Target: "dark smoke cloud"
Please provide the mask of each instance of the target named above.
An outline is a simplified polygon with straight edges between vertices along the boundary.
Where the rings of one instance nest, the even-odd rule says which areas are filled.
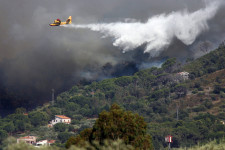
[[[43,104],[51,99],[51,89],[54,88],[59,93],[69,88],[80,80],[86,78],[91,80],[108,78],[108,77],[132,74],[140,68],[145,68],[154,65],[160,65],[165,58],[172,57],[177,57],[181,59],[186,56],[194,56],[196,52],[195,45],[199,42],[209,40],[215,45],[221,41],[224,37],[225,22],[224,19],[225,10],[223,6],[213,19],[209,23],[210,30],[202,34],[193,45],[187,46],[175,40],[172,45],[157,58],[153,58],[148,54],[143,54],[144,48],[140,47],[133,51],[123,54],[120,49],[112,46],[112,42],[110,38],[102,39],[100,34],[84,30],[76,30],[58,27],[50,27],[47,25],[57,18],[64,20],[71,14],[73,18],[73,23],[78,24],[85,24],[103,22],[109,22],[122,21],[126,18],[136,19],[144,22],[150,17],[158,14],[187,9],[192,12],[206,6],[202,1],[190,0],[138,0],[94,0],[75,0],[77,1],[69,0],[65,1],[57,0],[44,0],[40,1],[34,0],[22,0],[18,1],[10,0],[0,0],[0,19],[1,23],[0,28],[0,104],[0,110],[5,111],[13,110],[19,106],[30,108],[36,105]]]

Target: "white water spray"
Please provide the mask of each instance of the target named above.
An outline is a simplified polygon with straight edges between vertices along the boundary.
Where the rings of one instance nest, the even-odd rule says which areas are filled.
[[[187,45],[191,45],[200,34],[205,31],[209,29],[207,21],[214,17],[219,7],[224,1],[216,0],[207,4],[206,3],[206,7],[201,9],[194,12],[190,12],[186,10],[175,12],[168,14],[162,14],[154,16],[148,19],[148,21],[144,23],[140,22],[130,22],[102,23],[97,24],[79,25],[75,25],[73,24],[69,26],[64,27],[77,28],[87,28],[93,31],[101,32],[105,37],[113,37],[114,39],[113,45],[122,48],[124,52],[132,50],[146,43],[145,52],[149,52],[152,56],[157,55],[163,50],[167,48],[172,42],[175,37]]]

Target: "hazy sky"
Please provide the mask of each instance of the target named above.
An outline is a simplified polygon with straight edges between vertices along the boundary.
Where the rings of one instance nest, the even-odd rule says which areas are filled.
[[[195,49],[195,45],[200,41],[209,41],[216,45],[224,39],[225,35],[224,4],[219,10],[215,17],[209,21],[209,29],[201,34],[192,45],[186,46],[181,42],[175,39],[173,43],[157,59],[149,57],[149,54],[143,54],[143,48],[139,48],[132,52],[122,53],[121,49],[113,46],[113,38],[101,38],[102,34],[83,29],[74,30],[74,29],[58,27],[50,27],[49,24],[58,18],[65,20],[71,15],[74,24],[108,23],[122,21],[128,18],[137,20],[141,22],[146,22],[150,17],[164,13],[167,14],[176,11],[186,10],[193,12],[205,7],[205,1],[199,0],[103,0],[11,0],[0,0],[0,18],[1,22],[0,27],[0,76],[1,88],[7,96],[10,93],[21,95],[21,99],[16,101],[9,96],[10,101],[1,105],[11,105],[17,107],[23,98],[29,101],[29,106],[33,103],[41,103],[49,100],[51,96],[51,89],[54,88],[59,92],[67,89],[79,80],[84,77],[96,79],[103,75],[102,68],[107,62],[114,66],[118,65],[116,68],[125,62],[132,62],[137,66],[151,65],[150,61],[161,62],[161,58],[173,57],[184,58],[190,55],[190,57],[202,55]],[[0,96],[2,103],[6,97]]]

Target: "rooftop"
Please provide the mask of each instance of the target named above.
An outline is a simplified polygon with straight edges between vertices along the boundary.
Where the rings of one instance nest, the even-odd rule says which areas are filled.
[[[34,136],[27,136],[23,137],[18,138],[20,139],[36,139],[36,137]]]
[[[57,117],[63,119],[72,119],[68,117],[63,115],[54,115]]]
[[[55,143],[55,140],[49,140],[48,143],[53,144],[51,143]]]

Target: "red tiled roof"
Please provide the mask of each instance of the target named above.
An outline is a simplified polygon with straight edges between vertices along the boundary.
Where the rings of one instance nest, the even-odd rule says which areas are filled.
[[[54,115],[57,117],[63,119],[72,119],[68,117],[63,115]]]
[[[55,140],[49,140],[48,143],[53,144],[51,143],[55,143]]]
[[[27,136],[23,137],[18,138],[20,139],[33,139],[37,137],[34,136]]]

